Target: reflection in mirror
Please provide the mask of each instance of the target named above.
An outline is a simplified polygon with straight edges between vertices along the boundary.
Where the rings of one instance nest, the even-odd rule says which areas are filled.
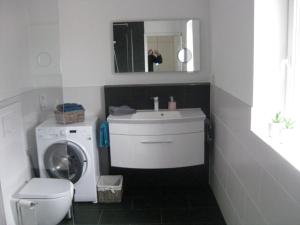
[[[114,68],[116,73],[137,72],[189,72],[198,71],[200,68],[200,43],[199,20],[186,19],[188,20],[175,20],[153,21],[119,22],[113,23],[113,40]]]
[[[183,63],[188,63],[192,58],[192,53],[189,49],[185,48],[181,49],[178,53],[178,60]]]

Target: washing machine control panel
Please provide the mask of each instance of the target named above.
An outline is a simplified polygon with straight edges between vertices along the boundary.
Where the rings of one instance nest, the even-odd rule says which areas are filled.
[[[66,136],[66,130],[65,128],[59,129],[54,129],[48,128],[50,129],[38,129],[37,132],[38,138],[45,139],[51,139],[62,138],[66,138],[67,134]]]
[[[71,140],[78,138],[89,139],[92,137],[92,133],[87,129],[80,128],[76,127],[77,128],[57,128],[37,129],[37,132],[38,138],[46,140],[57,139],[73,139]]]
[[[66,128],[66,133],[67,137],[84,137],[89,135],[89,132],[87,132],[87,129],[75,128],[68,128],[67,130]]]

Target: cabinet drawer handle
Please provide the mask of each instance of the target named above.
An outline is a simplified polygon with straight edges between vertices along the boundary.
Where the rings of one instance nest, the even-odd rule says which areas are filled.
[[[150,141],[144,140],[146,141],[142,141],[139,143],[146,144],[152,144],[167,143],[173,143],[173,141],[172,140],[158,141]]]

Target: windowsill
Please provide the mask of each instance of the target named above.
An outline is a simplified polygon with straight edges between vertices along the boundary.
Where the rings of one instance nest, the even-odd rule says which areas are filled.
[[[269,135],[263,130],[252,128],[252,131],[275,151],[279,154],[298,170],[300,171],[300,142],[299,135],[297,135],[300,131],[299,129],[293,129],[293,130],[289,136],[285,138],[281,137],[275,138],[269,137]]]

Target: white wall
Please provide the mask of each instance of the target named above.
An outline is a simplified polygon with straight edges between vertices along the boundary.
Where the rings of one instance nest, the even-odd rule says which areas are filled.
[[[142,83],[159,83],[199,81],[209,81],[209,59],[208,4],[206,0],[188,0],[184,2],[177,0],[166,0],[162,1],[156,0],[150,2],[145,0],[130,0],[126,1],[120,0],[103,1],[91,0],[82,1],[80,0],[61,0],[59,4],[60,27],[61,39],[61,48],[63,83],[65,87],[100,86],[107,84]],[[113,71],[112,38],[112,22],[123,20],[160,19],[180,19],[183,18],[199,18],[201,23],[201,72],[190,74],[185,73],[151,74],[142,73],[115,75]]]
[[[30,18],[29,37],[29,42],[30,74],[33,81],[33,85],[37,88],[44,87],[53,87],[62,86],[62,82],[60,70],[60,56],[59,33],[58,3],[54,0],[26,0]]]
[[[29,70],[29,76],[32,83],[31,89],[22,93],[19,97],[19,100],[22,104],[24,127],[26,138],[26,149],[34,161],[34,169],[37,169],[35,134],[35,127],[49,116],[53,116],[53,113],[55,106],[63,101],[62,92],[62,79],[60,71],[60,53],[58,19],[58,5],[56,0],[26,0],[26,9],[29,15],[29,25],[28,29],[29,37],[28,43],[29,49],[28,55],[30,72]],[[38,64],[38,57],[40,53],[47,53],[50,57],[50,64],[46,66]],[[45,100],[41,104],[41,99]]]
[[[24,89],[31,85],[28,79],[29,75],[28,38],[29,16],[27,10],[25,1],[15,0],[1,0],[0,3],[0,74],[0,100],[20,94]]]
[[[96,92],[95,87],[100,87],[107,84],[122,84],[171,83],[190,82],[209,81],[210,73],[210,50],[208,14],[208,0],[188,0],[183,2],[180,0],[163,0],[165,1],[154,0],[150,2],[145,0],[114,0],[108,1],[88,0],[84,1],[78,0],[60,0],[59,5],[60,33],[61,53],[61,64],[63,79],[65,101],[78,101],[85,104],[88,98],[87,104],[94,102],[98,107],[97,109],[87,108],[90,113],[103,115],[104,109],[102,101],[98,106],[100,100],[99,95],[90,95],[87,93],[75,94],[79,91],[78,87],[88,87],[92,89]],[[196,18],[200,19],[200,28],[201,71],[194,73],[167,73],[161,74],[145,73],[123,74],[120,75],[114,74],[112,48],[112,21],[151,19],[181,19],[183,18]],[[103,90],[98,90],[102,96]]]
[[[211,13],[212,49],[212,73],[214,76],[216,85],[222,88],[243,101],[251,105],[252,104],[253,60],[253,44],[254,32],[253,28],[254,24],[253,18],[254,12],[254,5],[252,0],[215,0],[210,1]]]
[[[59,69],[59,57],[58,10],[56,1],[44,0],[1,0],[0,3],[0,88],[0,101],[22,94],[23,92],[30,91],[35,88],[45,87],[62,86],[62,81]],[[54,66],[47,68],[37,67],[36,53],[46,51],[53,52],[51,56]]]
[[[299,224],[300,218],[300,189],[300,172],[262,141],[250,130],[252,97],[253,61],[253,44],[254,0],[210,0],[212,35],[212,72],[215,76],[215,84],[212,94],[213,109],[212,110],[215,127],[215,145],[210,157],[210,183],[228,225],[292,225]],[[268,91],[268,83],[265,83],[265,91]],[[270,2],[275,5],[275,0]],[[268,16],[267,11],[264,16]],[[267,101],[264,106],[268,106]]]
[[[2,192],[1,183],[0,184],[0,225],[7,225],[6,223],[6,219],[5,214],[3,202]]]
[[[30,56],[33,49],[53,48],[53,42],[49,43],[49,39],[44,39],[42,43],[38,41],[44,38],[45,32],[41,32],[37,35],[32,35],[32,26],[42,26],[44,22],[53,24],[55,21],[58,28],[57,17],[58,14],[57,5],[54,0],[0,0],[0,104],[0,155],[0,175],[1,191],[0,193],[3,197],[7,224],[14,225],[13,217],[11,209],[11,197],[22,184],[31,177],[31,167],[27,153],[31,154],[36,152],[34,127],[52,113],[55,105],[62,101],[62,89],[61,76],[43,76],[43,73],[33,73],[32,67],[30,67]],[[39,100],[42,95],[48,101],[44,107],[40,107]],[[48,18],[53,16],[53,11],[56,5],[56,21]],[[17,102],[19,106],[11,106]],[[33,36],[37,37],[31,42]]]

